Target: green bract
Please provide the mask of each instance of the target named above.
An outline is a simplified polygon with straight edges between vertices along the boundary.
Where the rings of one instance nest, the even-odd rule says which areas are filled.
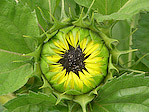
[[[118,72],[118,70],[116,67],[119,63],[119,56],[126,53],[131,52],[136,50],[118,51],[116,47],[118,41],[114,39],[109,38],[106,34],[105,29],[101,28],[99,24],[94,20],[94,13],[90,15],[90,7],[85,15],[82,8],[79,18],[74,18],[70,12],[70,16],[65,15],[64,5],[64,1],[62,0],[62,8],[61,17],[59,21],[51,15],[53,18],[53,26],[44,33],[43,37],[40,42],[38,49],[34,52],[27,55],[36,55],[35,60],[40,61],[40,67],[42,72],[42,76],[44,81],[44,84],[42,88],[50,88],[50,92],[52,92],[57,98],[57,105],[62,99],[72,100],[75,102],[80,104],[84,112],[86,112],[86,106],[89,102],[93,100],[97,94],[97,92],[100,88],[107,80],[112,78],[112,71],[115,70]]]
[[[108,62],[109,52],[104,43],[101,37],[96,33],[90,30],[79,27],[75,27],[73,26],[67,28],[61,29],[47,42],[43,45],[43,47],[41,55],[41,68],[43,73],[48,81],[52,86],[55,89],[60,92],[64,92],[68,94],[75,95],[82,94],[90,91],[98,86],[106,75],[107,75],[107,68]]]
[[[148,52],[146,48],[146,44],[140,44],[139,38],[143,43],[147,42],[147,34],[148,14],[144,14],[144,16],[138,16],[133,18],[133,22],[131,17],[138,13],[141,10],[145,10],[149,4],[147,0],[143,0],[144,2],[137,0],[113,0],[109,1],[99,0],[66,0],[64,4],[64,0],[0,0],[0,80],[0,95],[4,95],[6,96],[0,96],[0,103],[9,102],[4,105],[8,112],[34,111],[49,112],[81,112],[80,105],[82,108],[83,112],[103,112],[108,111],[113,112],[117,112],[121,111],[126,112],[134,111],[143,112],[147,112],[148,108],[148,94],[149,96],[148,86],[149,78],[144,76],[145,72],[134,69],[141,63],[146,65],[146,72],[148,69],[148,62],[144,61],[148,58]],[[130,52],[137,50],[131,48],[132,42],[134,48],[141,48],[141,54],[135,54]],[[124,42],[120,44],[119,49],[130,49],[125,51],[119,51],[117,48],[118,40]],[[125,53],[130,53],[123,57],[120,57],[121,54],[127,54]],[[139,24],[138,31],[135,24]],[[15,98],[9,101],[8,97]],[[23,95],[16,96],[21,93],[26,93]],[[138,17],[142,17],[140,23]],[[9,93],[13,93],[13,95],[6,95]],[[117,21],[119,20],[126,20],[124,21]],[[1,104],[0,105],[0,112],[1,110]],[[136,73],[140,73],[137,76]]]

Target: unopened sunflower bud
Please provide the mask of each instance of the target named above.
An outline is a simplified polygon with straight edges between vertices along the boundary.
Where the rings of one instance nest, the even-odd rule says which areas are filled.
[[[68,28],[62,29],[46,43],[43,45],[43,49],[41,55],[41,68],[43,73],[52,87],[56,90],[60,92],[66,92],[67,94],[76,95],[86,93],[92,90],[98,86],[102,82],[103,78],[107,75],[107,71],[109,52],[104,43],[98,34],[88,29],[77,27],[71,28],[69,31],[69,26]]]

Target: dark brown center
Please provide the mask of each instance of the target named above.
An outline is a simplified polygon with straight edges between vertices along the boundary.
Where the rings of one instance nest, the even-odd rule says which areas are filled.
[[[86,70],[84,61],[86,58],[85,59],[85,54],[83,54],[82,50],[79,45],[76,49],[72,46],[70,44],[69,46],[69,50],[66,51],[64,55],[61,55],[64,57],[57,62],[60,63],[61,63],[64,68],[65,70],[66,68],[66,72],[70,72],[71,71],[78,75],[79,76],[78,70],[79,71],[83,72],[82,71],[82,69],[85,69]]]

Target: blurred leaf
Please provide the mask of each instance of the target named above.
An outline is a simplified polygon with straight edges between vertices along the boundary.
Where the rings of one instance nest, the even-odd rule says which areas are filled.
[[[14,1],[10,0],[1,0],[0,3],[0,95],[10,93],[15,91],[21,87],[26,83],[28,79],[27,76],[29,76],[32,72],[32,66],[28,63],[22,61],[25,61],[30,59],[26,57],[22,57],[22,53],[28,53],[32,51],[34,51],[35,45],[34,40],[30,38],[24,38],[23,35],[27,35],[35,37],[39,35],[38,27],[37,25],[36,16],[34,12],[31,12],[30,8],[26,5],[23,5],[19,3],[18,4]]]
[[[76,2],[73,0],[65,0],[65,9],[68,15],[69,13],[69,7],[71,11],[71,12],[73,15],[77,15],[78,17],[77,12],[79,12],[79,8],[80,7],[76,8],[77,6]]]
[[[21,0],[21,2],[25,3],[23,4],[27,3],[32,10],[32,11],[38,8],[39,7],[40,7],[45,15],[46,18],[49,19],[50,19],[49,11],[50,12],[51,10],[51,14],[53,14],[55,5],[56,5],[56,1],[58,0]]]
[[[135,15],[141,11],[142,10],[149,10],[149,0],[130,0],[124,4],[118,11],[113,13],[109,15],[103,15],[99,13],[96,13],[95,15],[95,19],[99,22],[101,22],[105,20],[124,20],[130,18],[134,15]],[[113,5],[112,8],[114,7]]]
[[[141,62],[140,62],[135,66],[133,67],[134,69],[146,72],[145,76],[146,75],[149,76],[149,68]],[[137,58],[136,56],[137,60],[139,59]]]
[[[149,47],[147,47],[149,43],[149,35],[148,37],[149,33],[149,13],[144,14],[146,13],[142,14],[141,15],[141,19],[139,21],[138,30],[134,33],[133,38],[133,48],[135,48],[139,49],[138,52],[136,52],[137,57],[140,58],[146,54],[149,53]],[[149,55],[146,56],[140,61],[147,66],[149,69]]]
[[[82,108],[79,104],[75,104],[72,109],[72,112],[82,112]],[[88,112],[88,111],[87,110],[87,112]]]
[[[97,12],[104,15],[108,15],[112,13],[116,12],[129,0],[95,0],[94,5],[93,3],[92,9],[99,11]],[[83,6],[89,8],[89,7],[91,4],[93,0],[75,0],[78,4]]]
[[[0,103],[0,112],[3,112],[4,108]]]
[[[15,94],[22,93],[28,93],[30,91],[36,92],[40,92],[43,90],[39,88],[43,85],[43,81],[39,78],[41,77],[31,77],[24,86],[16,91],[15,90]]]
[[[131,74],[127,75],[128,74],[124,74],[118,78],[115,78],[107,83],[99,90],[99,94],[92,104],[93,106],[93,112],[147,112],[149,109],[149,77],[144,77],[144,75],[135,75]]]
[[[40,25],[40,27],[44,29],[45,30],[46,30],[50,21],[50,14],[49,14],[51,10],[51,13],[52,14],[53,14],[54,8],[53,7],[55,6],[55,2],[53,3],[53,1],[53,0],[50,0],[51,1],[52,1],[52,2],[51,4],[50,3],[49,0],[21,0],[20,2],[25,3],[23,4],[28,4],[28,5],[32,10],[33,12],[35,10],[36,11],[36,15],[37,15],[38,22]],[[50,5],[53,4],[52,5],[51,9],[50,8],[49,4]],[[41,8],[41,12],[40,10]]]
[[[70,12],[72,16],[78,16],[80,13],[80,6],[79,8],[78,4],[75,4],[77,3],[73,0],[64,0],[65,5],[64,6],[65,12],[67,16],[70,16]],[[55,10],[54,14],[53,14],[55,18],[60,19],[61,15],[61,11],[62,3],[61,4],[62,0],[57,0],[56,3]]]
[[[50,24],[51,24],[52,16],[51,18],[50,14],[55,15],[57,14],[53,14],[57,11],[56,10],[58,7],[60,0],[21,0],[21,2],[25,4],[27,3],[31,9],[36,11],[37,18],[39,23],[40,28],[42,29],[42,27],[45,31],[48,30],[49,27],[51,27]],[[60,17],[60,14],[59,15]]]
[[[130,26],[128,22],[126,21],[120,21],[116,23],[112,29],[112,38],[119,40],[120,43],[118,45],[118,49],[122,51],[123,50],[128,50],[129,49],[129,45],[130,33]],[[119,58],[123,59],[121,61],[121,64],[128,64],[128,54],[124,55],[123,55]]]
[[[28,53],[32,51],[34,51],[35,47],[35,43],[33,39],[31,38],[24,38],[23,35],[31,36],[34,37],[39,36],[39,32],[38,28],[37,23],[35,12],[31,12],[30,8],[26,5],[23,5],[19,3],[17,5],[16,2],[11,0],[0,0],[0,38],[0,49],[2,49],[15,52],[22,53]]]
[[[32,67],[29,63],[21,62],[12,62],[15,61],[20,61],[20,60],[22,61],[28,59],[25,57],[23,57],[18,53],[8,51],[0,50],[0,69],[1,67],[0,72],[0,95],[7,94],[15,91],[21,87],[26,83],[28,79],[27,76],[31,75],[32,71]]]
[[[67,112],[67,107],[61,104],[55,105],[56,101],[55,95],[54,97],[51,93],[49,96],[48,96],[42,93],[36,93],[30,92],[29,94],[19,95],[17,98],[13,99],[5,104],[4,106],[5,106],[7,110],[8,108],[8,112]]]
[[[126,21],[120,21],[116,23],[112,29],[112,38],[119,40],[120,44],[118,46],[119,49],[122,50],[128,50],[129,48],[129,42],[130,30],[130,26],[128,22]]]

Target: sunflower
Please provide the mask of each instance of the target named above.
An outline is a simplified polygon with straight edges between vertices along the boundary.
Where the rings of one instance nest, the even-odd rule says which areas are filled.
[[[90,30],[76,27],[73,27],[72,29],[68,31],[65,29],[61,30],[46,43],[44,44],[42,54],[42,63],[40,64],[44,65],[44,67],[45,75],[50,84],[58,91],[61,92],[65,92],[68,94],[70,93],[75,95],[76,94],[80,94],[88,92],[100,84],[104,77],[107,73],[107,63],[109,55],[106,47],[99,35]]]

